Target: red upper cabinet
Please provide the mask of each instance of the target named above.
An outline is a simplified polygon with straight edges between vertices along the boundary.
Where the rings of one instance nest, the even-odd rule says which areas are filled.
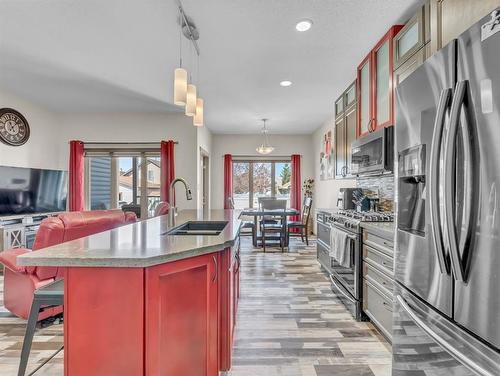
[[[388,31],[364,59],[358,67],[357,71],[358,115],[358,126],[357,137],[362,137],[368,133],[373,132],[380,128],[393,125],[394,121],[393,101],[393,38],[404,25],[395,25]]]

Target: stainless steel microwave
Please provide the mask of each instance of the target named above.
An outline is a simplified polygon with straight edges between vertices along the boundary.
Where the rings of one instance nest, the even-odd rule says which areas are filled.
[[[364,175],[379,175],[392,173],[394,164],[393,135],[393,127],[387,127],[367,135],[353,142],[351,146],[351,171],[353,175],[363,176]]]

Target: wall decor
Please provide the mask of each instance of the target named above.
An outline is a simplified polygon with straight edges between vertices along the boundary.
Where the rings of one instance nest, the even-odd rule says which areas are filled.
[[[334,154],[334,149],[333,151],[334,144],[332,141],[332,130],[328,130],[324,136],[322,142],[322,148],[320,154],[320,180],[326,180],[333,179],[335,175]]]
[[[25,117],[19,112],[10,108],[0,108],[0,141],[11,146],[20,146],[24,144],[28,141],[30,134],[30,130],[29,125]]]

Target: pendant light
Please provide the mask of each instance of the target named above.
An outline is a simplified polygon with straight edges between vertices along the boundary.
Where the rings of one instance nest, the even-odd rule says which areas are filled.
[[[198,127],[202,127],[204,124],[204,100],[201,98],[197,97],[196,102],[195,116],[193,118],[193,125]],[[201,81],[200,80],[199,58],[199,55],[197,55],[197,82]]]
[[[175,69],[174,76],[174,104],[180,106],[186,106],[187,90],[187,79],[188,75],[186,70],[182,68],[182,35],[180,30],[179,33],[179,57],[180,59],[179,68]]]
[[[188,116],[194,116],[196,112],[197,98],[197,90],[195,85],[193,84],[188,84],[187,87],[186,106],[185,110],[185,114]]]
[[[262,133],[263,135],[263,141],[262,145],[256,148],[256,150],[259,154],[266,155],[272,152],[275,149],[269,143],[268,136],[268,132],[266,126],[266,121],[269,119],[262,119],[263,123]]]
[[[175,69],[174,90],[174,104],[180,106],[186,105],[187,93],[187,71],[182,68]]]
[[[204,102],[202,98],[197,98],[196,108],[196,112],[194,117],[193,120],[193,125],[198,127],[202,127],[204,124]]]
[[[192,78],[190,73],[190,78],[189,82],[187,86],[187,93],[186,100],[185,115],[188,116],[194,116],[196,112],[197,93],[197,89],[193,82]],[[194,62],[193,58],[192,49],[190,45],[190,51],[189,55],[190,59],[190,66],[192,67]]]

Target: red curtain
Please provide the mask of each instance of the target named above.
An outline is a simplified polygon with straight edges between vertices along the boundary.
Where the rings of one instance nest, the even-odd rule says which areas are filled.
[[[84,178],[84,145],[82,141],[74,140],[70,142],[70,149],[69,172],[69,211],[84,211],[84,188],[83,184]]]
[[[291,181],[290,204],[291,208],[294,208],[300,211],[301,209],[301,165],[300,167],[301,161],[301,155],[291,155]],[[292,216],[291,219],[293,221],[300,221],[300,215],[297,216]]]
[[[230,209],[230,205],[229,200],[231,198],[233,190],[232,173],[232,155],[228,154],[227,154],[225,155],[224,156],[224,209]]]
[[[161,201],[167,202],[172,205],[175,205],[175,194],[173,198],[169,197],[169,189],[171,182],[175,179],[174,146],[174,141],[170,140],[166,141],[161,141],[160,153],[161,157],[161,174],[160,195]],[[172,199],[172,203],[170,200]]]

